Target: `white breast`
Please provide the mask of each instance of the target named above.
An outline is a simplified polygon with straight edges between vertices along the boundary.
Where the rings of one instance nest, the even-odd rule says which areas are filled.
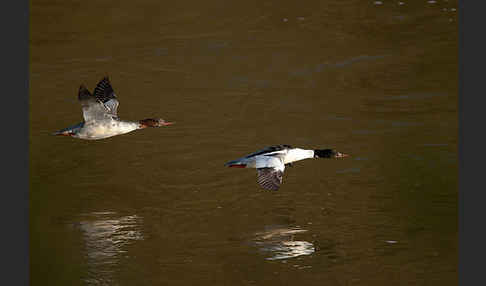
[[[297,148],[292,148],[294,149],[290,149],[287,154],[284,158],[284,163],[286,164],[305,159],[314,157],[314,152],[313,150],[309,150]]]
[[[83,139],[91,139],[93,140],[107,138],[113,136],[127,133],[135,130],[139,128],[138,123],[134,122],[127,122],[115,120],[108,120],[101,122],[95,122],[85,125],[80,131],[77,135]]]

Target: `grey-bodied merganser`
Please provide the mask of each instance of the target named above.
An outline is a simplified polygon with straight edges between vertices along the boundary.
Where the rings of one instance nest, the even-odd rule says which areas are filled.
[[[109,81],[108,77],[104,77],[97,85],[92,95],[83,84],[79,87],[78,98],[82,106],[84,121],[75,125],[66,128],[53,133],[53,135],[70,136],[76,138],[90,140],[97,140],[127,133],[132,131],[149,127],[159,127],[173,124],[173,122],[167,122],[161,118],[156,119],[150,118],[137,121],[128,121],[120,120],[117,114],[117,109],[119,102]]]
[[[289,166],[293,162],[309,158],[336,158],[347,157],[348,155],[338,152],[332,149],[323,149],[309,150],[298,148],[294,148],[289,145],[274,145],[236,160],[231,161],[226,163],[225,166],[229,167],[244,168],[257,168],[257,181],[265,190],[278,190],[282,182],[283,174],[285,166]]]

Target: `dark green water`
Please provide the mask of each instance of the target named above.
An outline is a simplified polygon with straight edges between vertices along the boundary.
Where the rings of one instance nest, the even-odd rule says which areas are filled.
[[[383,1],[296,2],[286,1],[242,1],[236,4],[225,1],[117,1],[36,1],[30,1],[30,268],[32,285],[447,285],[457,285],[457,99],[458,83],[457,42],[457,4],[453,1]],[[82,116],[76,93],[81,82],[91,90],[104,75],[109,75],[120,102],[119,117],[134,120],[158,116],[178,123],[167,128],[143,130],[99,141],[87,141],[52,136],[48,133],[81,121]],[[284,182],[279,192],[265,192],[257,185],[255,170],[223,168],[224,163],[272,144],[289,144],[305,148],[335,148],[352,156],[341,160],[305,160],[285,170]]]

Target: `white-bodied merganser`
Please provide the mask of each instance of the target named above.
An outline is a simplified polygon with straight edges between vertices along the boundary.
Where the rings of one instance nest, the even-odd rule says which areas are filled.
[[[92,95],[83,84],[79,87],[78,98],[82,106],[84,121],[75,125],[66,128],[53,133],[53,135],[70,136],[76,138],[90,140],[97,140],[127,133],[139,129],[143,129],[147,127],[159,127],[173,124],[173,122],[167,122],[162,119],[154,119],[150,118],[137,121],[124,121],[119,119],[117,115],[117,109],[119,102],[109,81],[108,77],[104,77],[97,85]]]
[[[257,168],[257,181],[265,190],[278,190],[282,182],[283,174],[285,166],[289,166],[293,162],[309,158],[338,158],[349,156],[331,149],[323,149],[309,150],[291,147],[290,145],[274,145],[236,160],[231,161],[226,163],[224,166],[240,168]]]

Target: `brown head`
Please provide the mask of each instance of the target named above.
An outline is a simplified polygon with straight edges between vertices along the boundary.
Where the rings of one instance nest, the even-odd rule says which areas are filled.
[[[174,124],[174,122],[167,122],[164,120],[160,118],[156,119],[148,118],[150,119],[144,119],[139,121],[140,125],[140,128],[153,127],[157,127],[166,126]]]

